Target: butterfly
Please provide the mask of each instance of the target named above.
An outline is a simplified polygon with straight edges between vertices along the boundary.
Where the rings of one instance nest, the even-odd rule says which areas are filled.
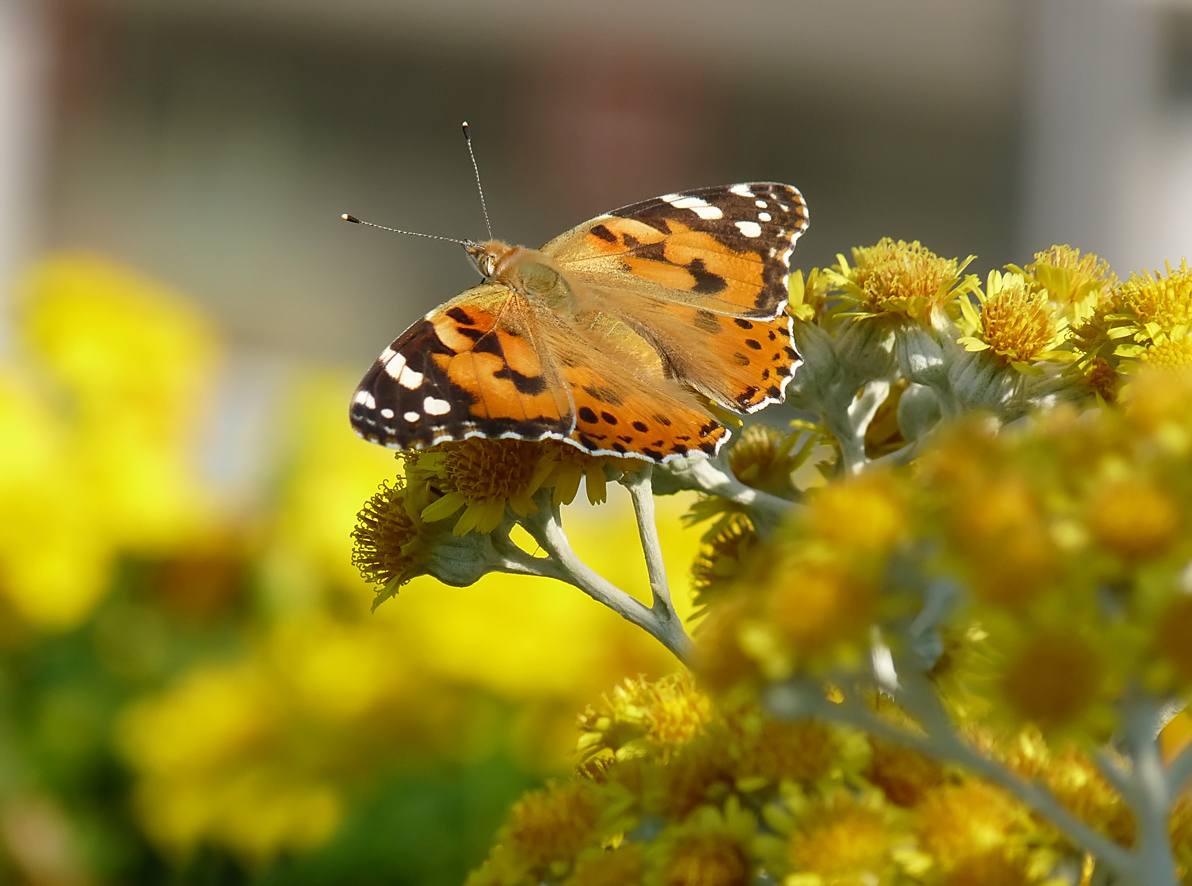
[[[808,226],[808,210],[800,192],[790,185],[767,182],[695,189],[636,203],[589,220],[534,250],[497,241],[462,243],[484,281],[431,311],[392,342],[364,376],[351,401],[350,420],[362,438],[398,450],[418,449],[473,437],[563,441],[593,455],[639,457],[658,463],[695,454],[715,455],[731,433],[716,416],[717,409],[745,415],[780,401],[799,362],[787,313],[789,261],[795,242]]]

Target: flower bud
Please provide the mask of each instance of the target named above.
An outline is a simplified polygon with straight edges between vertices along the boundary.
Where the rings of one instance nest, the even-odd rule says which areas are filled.
[[[786,389],[785,400],[797,408],[812,408],[823,399],[830,385],[840,375],[840,368],[830,335],[819,325],[796,320],[793,324],[795,344],[804,362],[795,371]]]
[[[888,378],[893,374],[895,367],[894,349],[896,323],[885,317],[846,319],[839,328],[835,338],[835,347],[838,360],[848,374],[860,382]]]
[[[912,383],[903,393],[898,406],[898,423],[903,434],[909,442],[918,439],[938,422],[941,416],[941,410],[938,397],[932,389],[924,385]]]

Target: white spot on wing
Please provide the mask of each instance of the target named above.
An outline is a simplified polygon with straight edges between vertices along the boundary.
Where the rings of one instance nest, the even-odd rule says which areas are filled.
[[[419,413],[413,411],[404,413],[404,418],[407,422],[411,423],[415,423],[419,420],[421,416]]]
[[[428,414],[437,416],[447,414],[450,410],[450,405],[447,401],[430,397],[426,397],[423,403],[423,409]]]
[[[721,219],[724,213],[718,208],[709,204],[701,198],[693,196],[676,196],[666,201],[678,209],[688,209],[694,212],[701,218],[707,220]]]
[[[353,399],[355,403],[363,405],[369,409],[375,409],[376,405],[374,396],[369,392],[365,390],[360,390],[355,395]]]
[[[384,364],[385,371],[388,375],[396,380],[400,378],[402,372],[406,367],[406,362],[405,358],[398,354],[394,354]]]
[[[768,205],[766,201],[760,199],[755,201],[755,206],[762,209],[766,208]]]
[[[394,416],[394,411],[388,408],[384,408],[379,411],[384,419],[392,419]]]
[[[754,196],[753,192],[748,184],[737,184],[729,188],[730,192],[739,196],[746,197],[750,197]]]
[[[772,217],[770,213],[766,212],[758,212],[758,218],[760,221],[767,222],[771,221]]]
[[[743,235],[747,237],[754,238],[760,236],[761,232],[761,227],[757,222],[749,221],[737,221],[735,224]]]
[[[386,347],[377,360],[382,363],[386,363],[397,353],[390,347]]]
[[[399,385],[409,390],[415,390],[421,386],[424,377],[422,373],[416,372],[406,365],[397,380]]]

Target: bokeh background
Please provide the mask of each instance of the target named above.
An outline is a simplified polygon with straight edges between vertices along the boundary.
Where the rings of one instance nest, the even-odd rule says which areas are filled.
[[[371,616],[369,591],[347,563],[354,512],[394,466],[391,455],[355,440],[345,422],[348,395],[377,352],[419,314],[472,283],[475,275],[456,246],[344,226],[340,212],[447,237],[480,237],[485,229],[458,123],[470,121],[497,236],[533,245],[610,207],[686,187],[755,179],[789,180],[805,191],[813,221],[795,256],[803,269],[882,236],[920,240],[942,255],[978,255],[976,270],[1027,261],[1035,250],[1064,241],[1101,254],[1121,272],[1180,260],[1192,241],[1192,3],[1169,0],[607,0],[599,4],[534,0],[0,0],[0,881],[24,884],[455,884],[482,855],[507,803],[524,788],[569,767],[575,713],[625,676],[665,674],[675,663],[627,625],[565,586],[492,578],[464,591],[418,580]],[[638,594],[646,589],[625,501],[615,495],[608,505],[568,512],[577,549],[605,575]],[[687,501],[663,501],[664,541],[680,599],[696,537],[677,522]]]

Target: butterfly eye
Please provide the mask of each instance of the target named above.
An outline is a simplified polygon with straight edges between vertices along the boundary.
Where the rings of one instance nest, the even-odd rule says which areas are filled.
[[[489,278],[493,276],[495,268],[495,262],[494,257],[490,254],[484,253],[477,259],[477,265],[480,272],[485,278]]]

